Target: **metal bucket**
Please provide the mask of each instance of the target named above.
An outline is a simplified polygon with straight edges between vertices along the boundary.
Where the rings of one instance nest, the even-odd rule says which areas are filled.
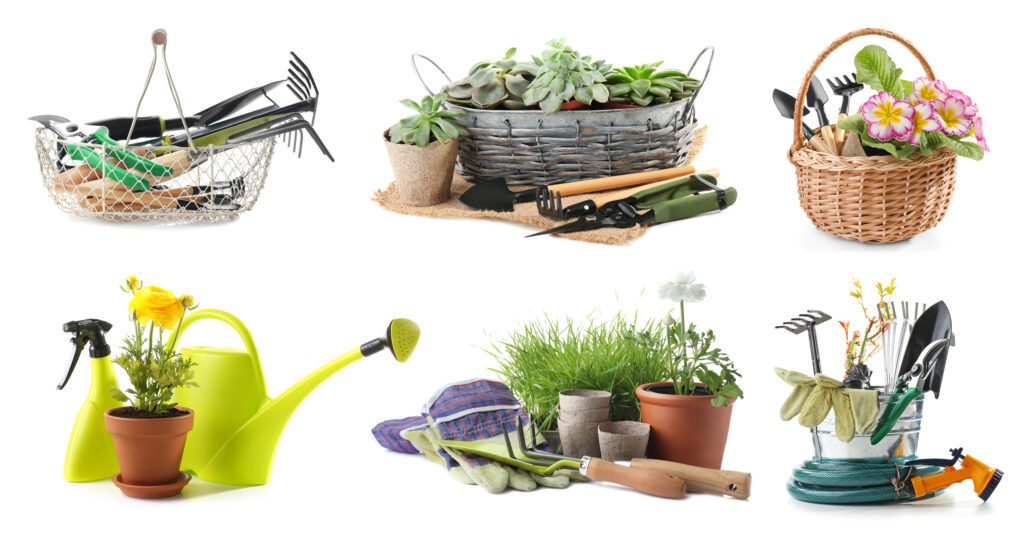
[[[890,432],[876,445],[871,445],[871,433],[856,436],[849,442],[841,442],[835,432],[835,421],[834,412],[830,412],[828,416],[812,433],[816,456],[825,459],[888,459],[896,457],[916,455],[923,411],[924,394],[911,401]],[[879,392],[879,416],[893,395]]]

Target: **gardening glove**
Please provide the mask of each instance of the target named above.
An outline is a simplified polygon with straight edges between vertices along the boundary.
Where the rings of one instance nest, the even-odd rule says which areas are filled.
[[[854,418],[855,428],[856,435],[863,435],[873,431],[879,413],[878,404],[878,391],[874,390],[856,389],[846,389],[851,401],[851,405]]]
[[[798,420],[800,425],[809,428],[815,427],[825,419],[833,406],[833,392],[842,387],[842,382],[821,374],[816,374],[814,378],[815,386],[804,403]]]
[[[799,372],[786,370],[781,368],[775,368],[775,373],[784,381],[794,387],[791,393],[782,406],[779,414],[784,421],[788,421],[799,414],[805,402],[811,393],[815,386],[814,378]]]
[[[837,438],[843,442],[849,442],[854,438],[855,424],[854,414],[848,389],[841,388],[832,391],[832,402],[835,419],[835,429]]]

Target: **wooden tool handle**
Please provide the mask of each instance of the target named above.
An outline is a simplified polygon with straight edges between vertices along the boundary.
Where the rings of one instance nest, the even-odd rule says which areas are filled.
[[[595,205],[599,208],[611,202],[625,199],[638,192],[657,187],[677,178],[670,178],[672,179],[658,181],[609,193],[604,194],[594,200]],[[710,175],[716,178],[720,177],[720,170],[716,169],[711,169],[695,173],[698,175]]]
[[[623,175],[551,185],[547,188],[553,193],[559,193],[564,197],[587,193],[635,186],[656,181],[662,181],[673,178],[691,175],[696,172],[695,166],[689,165],[673,168],[660,170],[641,172]]]
[[[826,154],[832,154],[828,146],[820,135],[814,135],[809,141],[812,147],[817,151]]]
[[[668,475],[656,470],[630,467],[603,460],[599,458],[591,458],[587,467],[586,476],[591,479],[619,484],[647,494],[665,498],[680,499],[684,497],[686,483],[680,478]]]
[[[751,473],[703,468],[669,461],[649,459],[633,459],[630,463],[630,468],[634,468],[655,471],[678,478],[684,481],[691,492],[700,492],[715,493],[729,496],[740,499],[747,499],[750,495],[752,479]]]
[[[834,136],[837,148],[841,155],[844,144],[845,144],[846,134],[845,130],[841,129],[839,126],[839,122],[843,121],[847,116],[845,113],[840,113],[838,116],[837,123],[834,132]]]
[[[823,126],[820,128],[820,132],[823,139],[831,154],[838,155],[839,153],[831,126]]]

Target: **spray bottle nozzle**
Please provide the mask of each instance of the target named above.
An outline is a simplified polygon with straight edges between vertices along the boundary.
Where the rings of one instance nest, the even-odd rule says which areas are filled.
[[[111,323],[97,319],[87,319],[76,321],[71,321],[64,324],[62,328],[64,332],[73,334],[71,340],[74,346],[66,369],[57,386],[58,391],[66,386],[86,344],[89,344],[89,354],[91,358],[101,358],[111,355],[111,350],[105,339],[105,335],[112,327]]]

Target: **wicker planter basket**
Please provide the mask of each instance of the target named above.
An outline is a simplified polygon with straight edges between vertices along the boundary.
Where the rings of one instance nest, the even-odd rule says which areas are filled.
[[[843,157],[821,153],[806,145],[802,133],[802,111],[796,108],[794,119],[794,141],[788,153],[789,160],[796,168],[797,185],[801,206],[818,229],[839,238],[868,243],[885,243],[905,240],[932,228],[945,216],[951,200],[956,180],[957,156],[947,148],[937,150],[929,157],[918,154],[908,159],[897,159],[891,156]],[[815,60],[803,79],[796,101],[797,106],[804,104],[810,81],[824,59],[845,42],[861,36],[874,35],[890,38],[905,46],[920,62],[928,78],[936,79],[925,57],[905,38],[886,30],[867,28],[846,34],[829,45]]]
[[[700,89],[691,98],[641,108],[596,110],[562,111],[549,115],[537,110],[478,109],[456,106],[467,113],[459,121],[465,125],[470,135],[460,138],[457,168],[464,178],[472,182],[503,177],[509,184],[543,185],[667,168],[687,164],[695,142],[703,141],[702,131],[698,130],[693,105]],[[697,55],[687,74],[691,74],[703,55],[708,52],[707,69],[700,83],[705,84],[715,50],[708,46]],[[428,93],[433,93],[416,68],[416,57],[423,58],[435,66],[451,84],[448,74],[431,60],[419,54],[413,54],[413,66]]]

